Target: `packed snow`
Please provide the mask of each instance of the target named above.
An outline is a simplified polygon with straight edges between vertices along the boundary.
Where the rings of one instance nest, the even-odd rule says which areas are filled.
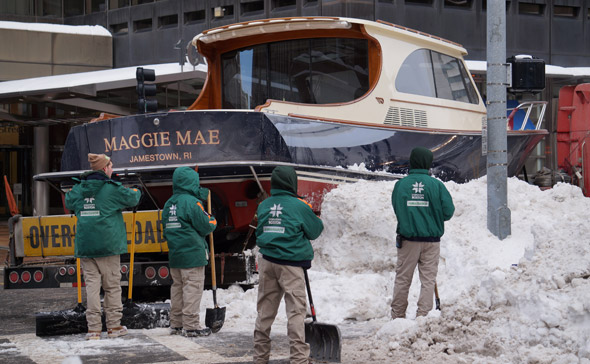
[[[464,184],[445,183],[453,198],[456,209],[454,217],[445,224],[445,233],[441,240],[441,257],[437,281],[442,311],[433,310],[427,317],[415,318],[420,283],[416,271],[410,292],[407,319],[391,320],[389,315],[395,274],[396,250],[394,243],[396,219],[391,206],[391,194],[395,182],[361,182],[341,186],[326,195],[322,208],[322,217],[325,227],[323,234],[314,242],[315,258],[309,275],[319,322],[339,325],[343,335],[361,335],[343,346],[343,362],[392,362],[399,360],[408,363],[428,362],[445,363],[571,363],[590,364],[590,230],[588,221],[589,201],[576,186],[561,183],[546,191],[515,178],[508,179],[508,206],[511,211],[511,235],[501,241],[487,229],[487,179],[483,178]],[[236,286],[218,294],[227,310],[226,322],[232,326],[252,329],[256,314],[256,290],[243,291]],[[276,321],[287,321],[282,307]]]
[[[508,182],[508,206],[511,211],[511,235],[501,241],[487,230],[487,187],[485,177],[465,184],[445,183],[453,198],[456,209],[454,217],[445,224],[445,233],[441,241],[441,258],[437,281],[442,310],[434,310],[426,317],[415,318],[420,283],[416,272],[410,292],[407,319],[392,320],[389,315],[395,274],[396,250],[394,243],[396,220],[391,205],[391,195],[395,182],[361,182],[343,185],[326,194],[322,209],[325,231],[314,243],[315,258],[309,274],[318,321],[339,326],[343,336],[342,363],[537,363],[590,364],[590,225],[587,219],[590,203],[578,187],[561,183],[545,191],[512,177]],[[249,345],[256,317],[256,289],[244,290],[237,285],[226,289],[217,289],[218,304],[226,309],[225,325],[215,337],[238,334],[248,339],[244,345]],[[98,343],[52,339],[52,347],[74,363],[77,355],[87,355],[89,351],[111,350],[119,345],[138,345],[136,340],[102,340]],[[168,335],[165,328],[141,331],[158,342],[175,344],[174,351],[191,356],[190,340],[185,343]],[[286,334],[286,317],[282,304],[272,332]],[[206,308],[213,308],[212,295],[206,291],[201,304],[201,318],[203,322]]]

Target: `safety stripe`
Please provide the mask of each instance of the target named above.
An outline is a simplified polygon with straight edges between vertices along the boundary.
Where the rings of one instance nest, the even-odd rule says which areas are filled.
[[[312,205],[305,200],[301,198],[298,198],[299,200],[303,202],[308,206],[311,208],[312,208]]]

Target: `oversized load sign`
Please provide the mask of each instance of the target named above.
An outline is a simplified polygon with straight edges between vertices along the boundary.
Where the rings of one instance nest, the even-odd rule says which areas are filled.
[[[58,215],[54,216],[24,217],[17,223],[22,225],[22,229],[14,229],[23,233],[15,235],[17,256],[37,257],[58,256],[73,256],[76,231],[76,225],[77,219],[75,215]],[[136,253],[168,252],[167,243],[164,239],[160,211],[153,210],[136,212],[136,235],[134,240]],[[132,243],[132,212],[123,212],[127,235],[127,244]]]

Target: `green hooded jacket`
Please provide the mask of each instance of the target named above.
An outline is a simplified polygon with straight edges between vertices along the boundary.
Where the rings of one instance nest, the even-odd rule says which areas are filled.
[[[173,194],[166,203],[163,210],[162,219],[164,226],[164,236],[168,243],[169,253],[169,267],[174,268],[190,268],[208,265],[208,255],[209,249],[205,237],[215,230],[217,223],[215,218],[207,213],[203,203],[207,201],[209,190],[199,186],[199,173],[188,167],[178,167],[173,174]]]
[[[412,150],[410,158],[410,168],[409,175],[396,182],[392,195],[392,205],[398,221],[396,232],[409,240],[430,241],[440,241],[440,237],[444,234],[444,222],[452,217],[455,209],[451,195],[441,181],[428,175],[434,156],[430,150],[422,147],[417,147]]]
[[[66,194],[65,201],[66,208],[75,212],[77,219],[75,242],[75,257],[80,258],[97,258],[127,253],[127,241],[126,230],[122,214],[122,209],[136,206],[139,202],[142,193],[136,189],[125,188],[121,183],[112,180],[102,171],[90,171],[82,174],[73,187],[71,191]]]
[[[315,255],[310,241],[318,238],[323,230],[322,220],[316,216],[309,204],[297,195],[297,178],[295,170],[288,166],[279,166],[274,169],[271,176],[271,196],[262,202],[257,209],[258,221],[258,227],[256,231],[257,243],[263,255],[277,260],[294,262],[311,261]]]

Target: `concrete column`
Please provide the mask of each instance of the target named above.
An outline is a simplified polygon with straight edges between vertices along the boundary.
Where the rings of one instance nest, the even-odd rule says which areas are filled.
[[[33,165],[33,174],[35,175],[49,171],[49,127],[45,126],[34,127]],[[33,215],[37,216],[49,214],[49,186],[43,182],[34,182],[33,187],[33,194],[34,198],[33,209]]]
[[[507,205],[507,131],[506,98],[507,69],[506,62],[506,2],[502,0],[488,1],[487,18],[487,130],[488,135],[487,166],[487,223],[489,231],[502,240],[511,234],[511,213]]]

